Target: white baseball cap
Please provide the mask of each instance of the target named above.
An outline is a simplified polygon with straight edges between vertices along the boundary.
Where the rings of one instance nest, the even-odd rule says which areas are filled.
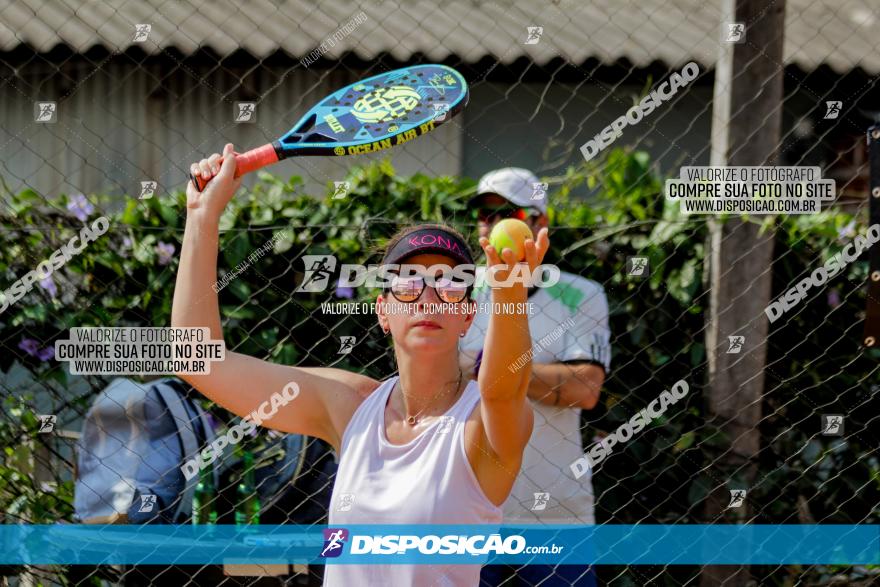
[[[471,205],[484,194],[497,194],[516,205],[525,208],[534,208],[540,210],[545,216],[547,212],[546,193],[546,186],[531,172],[523,168],[509,167],[492,171],[482,176],[479,181],[476,196],[470,200]]]

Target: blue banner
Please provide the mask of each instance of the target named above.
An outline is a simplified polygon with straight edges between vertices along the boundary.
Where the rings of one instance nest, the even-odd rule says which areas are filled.
[[[880,525],[605,525],[595,526],[355,525],[343,527],[278,525],[240,527],[220,525],[0,525],[0,564],[273,564],[296,563],[325,564],[550,564],[677,565],[742,564],[801,565],[824,564],[851,565],[880,564]]]

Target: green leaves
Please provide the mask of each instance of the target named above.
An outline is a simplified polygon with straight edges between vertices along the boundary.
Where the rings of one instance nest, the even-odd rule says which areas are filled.
[[[696,433],[693,431],[688,431],[681,435],[681,436],[675,444],[673,450],[677,453],[682,452],[686,450],[691,447],[694,443],[696,438]]]
[[[34,191],[30,189],[26,189],[15,196],[9,204],[9,207],[16,216],[21,215],[30,210],[33,206],[42,202],[43,198]]]
[[[711,480],[705,476],[700,475],[690,485],[687,496],[690,503],[695,504],[702,502],[708,495],[712,488]]]
[[[668,292],[680,302],[687,305],[693,298],[698,286],[700,285],[700,270],[702,263],[702,259],[691,258],[684,262],[679,269],[675,269],[669,272],[669,278],[667,282]]]
[[[224,268],[228,271],[232,271],[237,267],[253,252],[255,247],[252,244],[248,232],[242,231],[236,231],[228,236],[224,243],[223,250]],[[263,246],[263,243],[259,243],[257,247]]]

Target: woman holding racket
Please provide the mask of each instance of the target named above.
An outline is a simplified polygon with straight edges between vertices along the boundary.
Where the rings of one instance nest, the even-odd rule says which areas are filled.
[[[207,397],[242,418],[293,381],[300,387],[298,398],[261,424],[272,429],[324,438],[340,455],[328,525],[371,524],[501,524],[503,504],[519,471],[522,455],[532,430],[533,415],[526,397],[531,363],[518,370],[507,368],[531,349],[527,314],[492,314],[478,381],[471,380],[459,369],[458,342],[472,323],[474,309],[469,297],[471,287],[441,278],[428,287],[423,268],[418,277],[394,277],[389,288],[377,298],[379,325],[392,337],[399,375],[380,382],[363,375],[335,368],[286,366],[227,351],[225,361],[213,363],[210,375],[179,375]],[[201,193],[190,183],[187,188],[187,218],[173,302],[173,327],[210,327],[212,340],[223,338],[217,294],[211,289],[216,277],[220,215],[239,187],[231,145],[225,147],[221,166],[219,153],[192,165],[193,174],[212,180]],[[476,586],[479,581],[479,565],[330,565],[325,570],[325,585],[447,585]],[[418,225],[390,239],[382,264],[448,265],[473,264],[473,256],[461,234],[443,225]],[[484,237],[480,241],[490,265],[499,265],[497,279],[504,281],[515,261],[511,250],[497,253]],[[550,244],[545,228],[535,241],[526,241],[527,264],[533,269],[540,264]],[[526,286],[517,284],[492,290],[492,302],[526,304]],[[428,305],[455,304],[458,312],[435,312]],[[337,510],[344,493],[347,511]]]

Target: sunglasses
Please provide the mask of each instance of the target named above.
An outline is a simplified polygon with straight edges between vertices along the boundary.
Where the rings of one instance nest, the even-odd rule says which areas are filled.
[[[507,206],[495,207],[488,207],[482,206],[471,211],[474,219],[491,224],[497,220],[512,218],[524,221],[534,215],[534,210],[527,208]]]
[[[414,303],[420,298],[426,287],[426,280],[421,276],[407,277],[396,275],[392,279],[390,288],[386,289],[386,294],[389,290],[394,298],[403,303]],[[437,278],[433,287],[440,299],[448,303],[458,303],[466,300],[470,295],[472,286],[444,278]]]

